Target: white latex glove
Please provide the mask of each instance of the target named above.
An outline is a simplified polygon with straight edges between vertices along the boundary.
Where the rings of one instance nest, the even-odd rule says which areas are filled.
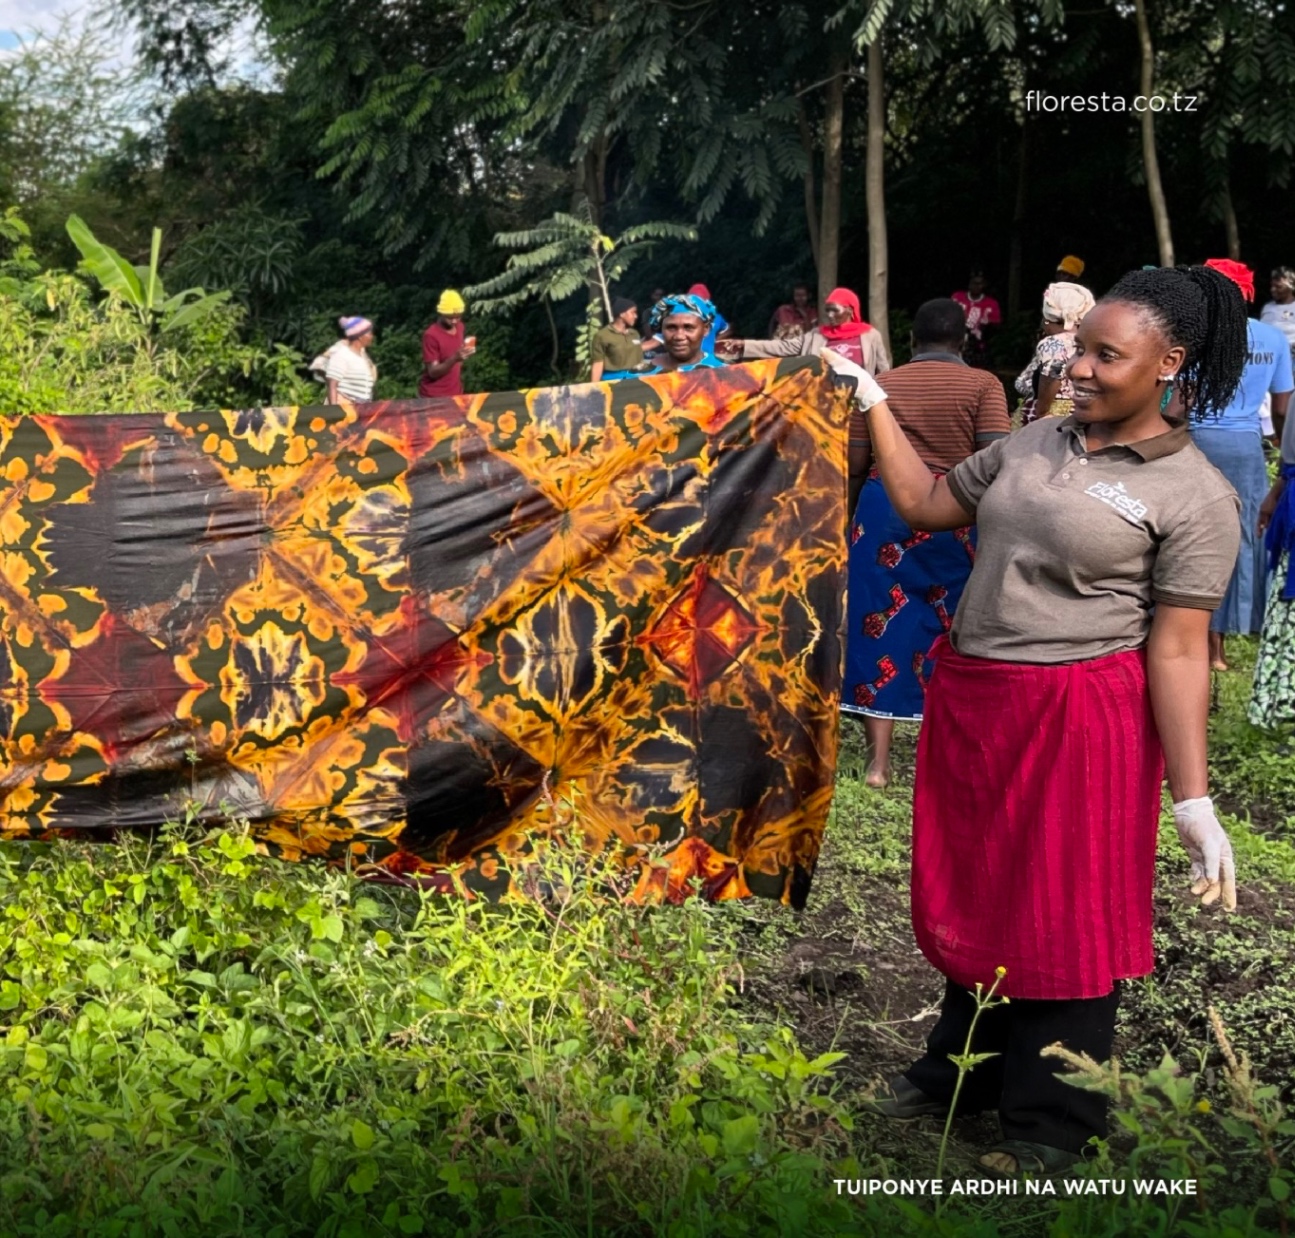
[[[857,384],[854,400],[861,411],[865,412],[874,405],[886,400],[886,394],[870,373],[861,367],[829,349],[822,352],[819,357],[835,374],[854,378]]]
[[[1202,905],[1210,905],[1222,898],[1223,907],[1230,911],[1236,908],[1235,868],[1231,843],[1215,813],[1212,801],[1208,796],[1173,803],[1174,820],[1181,841],[1191,860],[1192,894],[1201,896]]]

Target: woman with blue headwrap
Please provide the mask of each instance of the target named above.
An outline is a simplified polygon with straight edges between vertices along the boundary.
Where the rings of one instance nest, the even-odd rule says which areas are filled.
[[[661,337],[665,349],[655,368],[645,372],[647,376],[674,371],[687,371],[699,368],[720,368],[725,364],[705,348],[705,341],[716,316],[716,309],[709,300],[694,294],[672,294],[664,297],[653,306],[649,319],[650,329]]]

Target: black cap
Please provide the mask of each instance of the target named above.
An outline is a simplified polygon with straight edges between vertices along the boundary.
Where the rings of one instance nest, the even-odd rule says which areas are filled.
[[[624,314],[631,310],[636,309],[636,304],[633,300],[623,297],[617,297],[612,300],[612,315],[613,319],[618,318]]]

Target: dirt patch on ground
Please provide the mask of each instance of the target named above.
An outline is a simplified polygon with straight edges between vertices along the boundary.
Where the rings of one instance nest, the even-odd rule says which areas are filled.
[[[934,1022],[944,982],[918,950],[910,927],[908,886],[879,881],[868,885],[865,905],[853,911],[841,898],[829,898],[798,916],[775,953],[762,957],[748,972],[744,996],[764,1017],[776,1011],[779,1021],[792,1027],[806,1055],[837,1051],[848,1055],[835,1068],[842,1098],[852,1109],[876,1087],[911,1064],[922,1052],[926,1036]],[[937,1155],[944,1121],[931,1118],[897,1124],[862,1112],[858,1115],[860,1142],[877,1163],[905,1172],[930,1169]],[[955,1155],[965,1169],[976,1152],[996,1141],[1000,1134],[993,1114],[960,1119],[954,1127]]]
[[[1290,842],[1292,835],[1291,817],[1288,809],[1275,807],[1266,803],[1248,801],[1223,791],[1213,797],[1219,810],[1243,820],[1249,820],[1253,832],[1268,837]]]
[[[777,956],[763,960],[749,977],[748,998],[766,1010],[777,1009],[790,1019],[807,1052],[840,1051],[849,1055],[837,1070],[856,1088],[893,1074],[912,1061],[932,1023],[942,983],[915,946],[909,926],[908,891],[880,883],[869,890],[866,920],[837,898],[803,914]]]

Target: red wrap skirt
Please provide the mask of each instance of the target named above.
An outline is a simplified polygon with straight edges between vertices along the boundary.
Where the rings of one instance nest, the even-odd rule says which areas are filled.
[[[917,943],[933,965],[961,986],[990,985],[999,966],[1007,968],[998,992],[1020,999],[1075,999],[1107,995],[1116,980],[1144,975],[1152,970],[1152,896],[1163,759],[1149,700],[1144,651],[1130,651],[1062,666],[1009,663],[960,655],[943,636],[931,651],[936,663],[927,690],[915,777],[912,911]]]

